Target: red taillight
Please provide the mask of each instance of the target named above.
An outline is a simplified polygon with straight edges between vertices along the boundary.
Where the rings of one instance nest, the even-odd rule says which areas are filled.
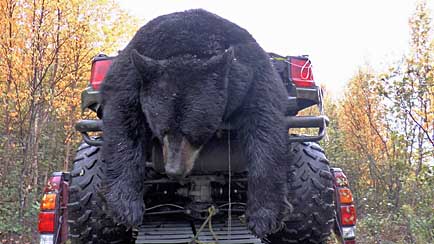
[[[50,177],[44,189],[44,193],[52,192],[54,191],[58,191],[60,187],[61,177],[62,176],[54,176]]]
[[[294,84],[299,87],[311,87],[315,85],[315,84],[312,71],[312,67],[311,63],[309,59],[305,57],[290,57],[289,60],[291,66],[290,71],[291,78]]]
[[[104,79],[106,74],[110,67],[112,63],[112,59],[105,59],[101,60],[95,60],[92,65],[90,82],[94,90],[99,90],[100,86]]]
[[[39,216],[38,229],[40,233],[50,233],[54,232],[55,220],[55,213],[53,212],[42,212],[38,214],[40,215]]]
[[[356,215],[355,206],[353,205],[350,205],[346,206],[341,206],[341,219],[342,225],[347,226],[355,225],[356,223]]]
[[[67,213],[68,189],[69,174],[61,172],[54,172],[48,181],[45,187],[40,206],[40,212],[38,216],[38,229],[40,236],[39,244],[63,243],[67,240],[68,232],[67,223],[68,217]]]
[[[340,168],[333,168],[332,172],[334,176],[334,186],[336,197],[336,211],[338,214],[338,219],[337,223],[339,227],[336,229],[337,233],[342,239],[342,244],[355,244],[356,232],[356,225],[357,219],[356,210],[353,201],[354,201],[352,192],[350,191],[348,180],[346,176]]]

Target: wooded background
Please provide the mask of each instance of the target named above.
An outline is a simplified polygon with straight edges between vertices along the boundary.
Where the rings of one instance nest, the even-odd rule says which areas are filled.
[[[0,0],[0,226],[0,242],[35,242],[38,210],[43,186],[51,172],[70,169],[76,148],[81,139],[80,135],[73,130],[74,123],[83,116],[80,109],[80,93],[89,83],[91,58],[99,53],[114,53],[125,45],[139,27],[139,21],[121,9],[113,0]],[[335,100],[326,95],[325,110],[331,121],[327,138],[321,142],[333,166],[342,167],[349,178],[355,197],[359,217],[358,228],[359,243],[374,243],[382,241],[393,243],[434,243],[434,74],[433,67],[434,43],[432,35],[433,25],[425,1],[417,3],[408,27],[410,34],[409,53],[400,60],[386,60],[391,68],[386,72],[379,72],[368,65],[362,66],[346,86],[344,94]]]

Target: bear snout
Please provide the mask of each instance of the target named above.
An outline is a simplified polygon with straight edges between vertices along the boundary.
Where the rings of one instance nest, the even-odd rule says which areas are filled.
[[[166,164],[165,169],[165,171],[168,177],[175,180],[180,180],[184,178],[185,177],[184,172],[181,168],[177,167],[173,167],[172,164],[168,163],[170,164]]]
[[[193,168],[196,159],[199,153],[200,148],[196,148],[191,145],[185,137],[177,138],[170,135],[165,135],[163,141],[163,154],[165,166],[165,171],[168,177],[179,180],[187,176]]]

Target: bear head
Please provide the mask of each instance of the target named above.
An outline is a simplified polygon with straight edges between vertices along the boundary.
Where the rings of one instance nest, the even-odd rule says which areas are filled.
[[[142,55],[135,49],[131,50],[130,56],[131,60],[142,80],[140,95],[140,104],[153,134],[163,146],[163,155],[166,173],[170,177],[178,179],[185,177],[193,168],[195,160],[204,144],[211,138],[218,129],[222,122],[226,108],[227,98],[228,74],[233,58],[233,49],[229,48],[222,53],[209,57],[199,57],[195,55],[185,54],[162,60],[158,60]]]

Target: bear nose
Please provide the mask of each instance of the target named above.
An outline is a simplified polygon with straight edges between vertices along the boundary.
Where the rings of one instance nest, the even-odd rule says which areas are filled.
[[[180,180],[186,176],[192,169],[196,158],[200,149],[196,149],[189,143],[187,139],[181,136],[177,137],[172,135],[166,135],[163,139],[163,156],[165,164],[165,171],[168,177],[173,179]]]
[[[185,175],[183,171],[179,168],[174,167],[169,164],[167,164],[165,168],[165,171],[168,177],[175,180],[179,180],[183,179]]]

